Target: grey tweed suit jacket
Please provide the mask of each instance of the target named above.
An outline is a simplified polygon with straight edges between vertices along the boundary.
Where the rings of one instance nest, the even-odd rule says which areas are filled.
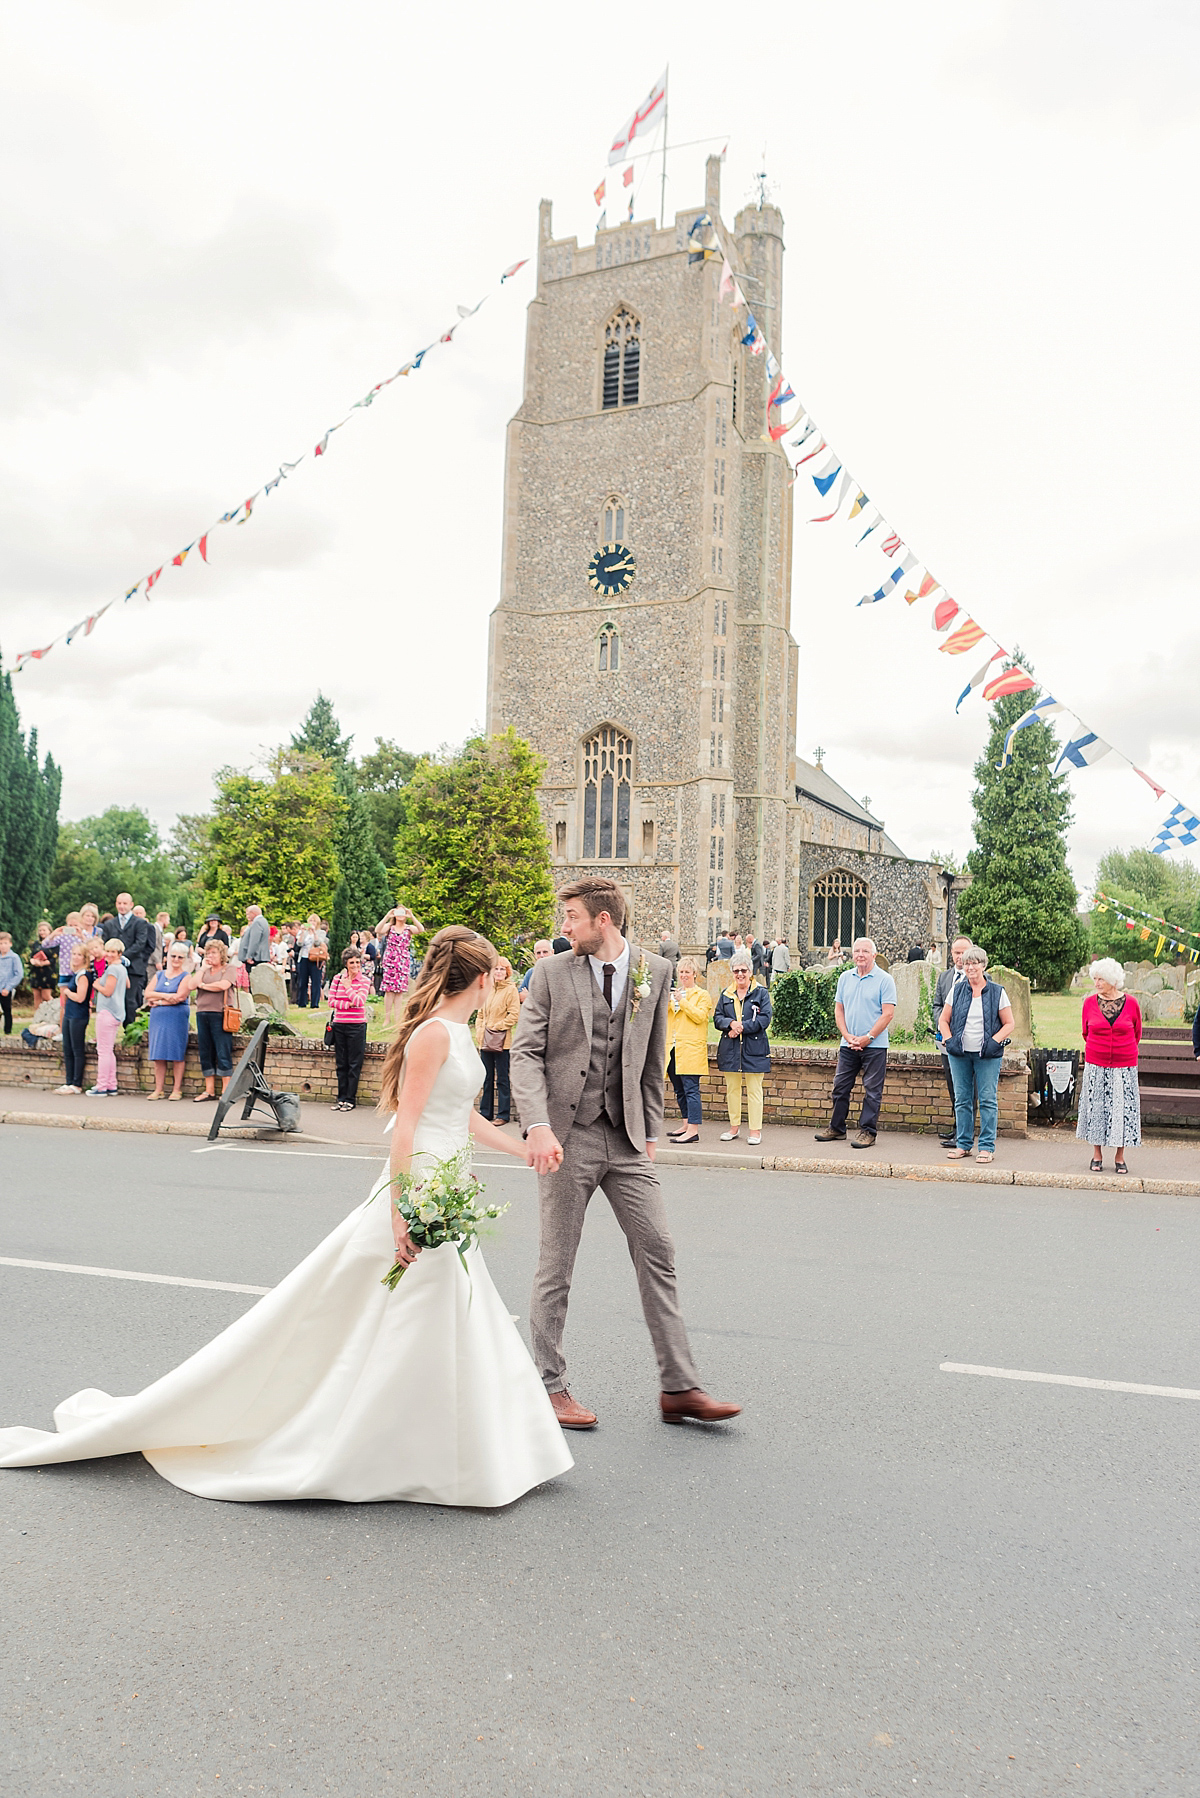
[[[592,1040],[593,1007],[599,995],[589,958],[564,953],[536,962],[510,1052],[510,1083],[524,1129],[543,1121],[549,1123],[560,1143],[565,1145],[587,1077]],[[629,974],[621,1003],[626,1009],[622,1054],[622,1090],[625,1130],[636,1149],[643,1150],[648,1139],[659,1139],[664,1116],[666,1044],[671,969],[669,962],[631,942]],[[650,994],[635,1005],[635,973],[643,957],[649,973]]]

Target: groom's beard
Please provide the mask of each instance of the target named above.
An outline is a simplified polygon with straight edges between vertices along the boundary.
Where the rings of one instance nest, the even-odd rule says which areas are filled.
[[[575,956],[580,957],[599,954],[602,943],[602,933],[594,926],[589,933],[577,932],[572,942],[572,949]]]

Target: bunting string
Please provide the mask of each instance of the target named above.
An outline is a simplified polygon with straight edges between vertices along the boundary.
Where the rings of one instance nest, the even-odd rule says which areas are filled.
[[[1113,911],[1114,915],[1132,931],[1142,922],[1139,939],[1146,942],[1154,932],[1148,926],[1155,925],[1162,928],[1153,954],[1156,959],[1166,945],[1174,952],[1185,952],[1193,963],[1200,960],[1200,932],[1180,927],[1160,917],[1132,908],[1124,908],[1097,887],[1095,894],[1095,910],[1099,912]]]
[[[959,694],[954,711],[980,686],[985,703],[1035,687],[1035,681],[1019,663],[991,675],[992,664],[1009,656],[997,637],[976,618],[963,614],[960,605],[869,498],[802,402],[787,425],[782,422],[782,407],[795,401],[795,393],[739,285],[734,258],[708,213],[699,214],[688,233],[689,262],[720,256],[719,301],[745,313],[745,329],[739,331],[740,343],[755,355],[765,355],[769,385],[763,441],[782,444],[794,485],[805,465],[818,464],[808,471],[823,507],[807,522],[827,526],[842,516],[847,498],[854,496],[844,515],[847,521],[866,524],[856,538],[856,548],[872,538],[892,566],[882,581],[856,601],[859,607],[880,603],[906,584],[905,602],[933,599],[932,626],[939,634],[957,626],[938,646],[940,653],[957,656],[989,640],[994,650]],[[1152,846],[1155,854],[1200,841],[1200,816],[1090,728],[1073,709],[1047,695],[1009,731],[999,767],[1008,766],[1016,731],[1053,714],[1069,712],[1081,728],[1062,749],[1055,771],[1065,763],[1082,770],[1111,755],[1128,766],[1161,799],[1168,796],[1175,802]]]
[[[280,462],[276,473],[240,504],[224,512],[173,556],[142,577],[120,596],[120,602],[127,605],[139,592],[148,600],[168,567],[182,568],[193,548],[205,564],[209,562],[210,536],[221,527],[229,524],[244,525],[251,519],[256,502],[270,495],[310,454],[314,460],[327,454],[332,435],[348,425],[357,412],[368,409],[390,384],[421,369],[426,356],[440,346],[451,344],[462,324],[476,315],[490,294],[486,293],[473,307],[457,306],[455,322],[389,376],[379,382],[349,408],[346,416],[328,428],[313,447],[292,461]],[[30,662],[41,662],[59,643],[69,645],[77,638],[90,636],[99,620],[118,602],[113,598],[75,625],[53,637],[42,647],[23,651],[15,658],[14,671],[20,671]],[[511,264],[501,274],[498,285],[502,287],[528,264],[528,257]]]

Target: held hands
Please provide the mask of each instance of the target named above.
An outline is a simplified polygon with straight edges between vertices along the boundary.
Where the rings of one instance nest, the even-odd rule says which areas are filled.
[[[728,1032],[729,1036],[734,1038],[739,1037],[743,1034],[743,1026],[741,1022],[735,1019],[729,1026]]]
[[[549,1125],[537,1125],[529,1131],[526,1144],[526,1163],[535,1169],[539,1176],[555,1171],[561,1166],[563,1159],[562,1147]]]

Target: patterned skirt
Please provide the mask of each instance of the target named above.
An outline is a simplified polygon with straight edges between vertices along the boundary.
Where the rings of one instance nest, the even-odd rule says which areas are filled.
[[[1108,1068],[1085,1064],[1079,1092],[1077,1138],[1093,1145],[1120,1147],[1139,1146],[1141,1138],[1138,1071],[1136,1067]]]

